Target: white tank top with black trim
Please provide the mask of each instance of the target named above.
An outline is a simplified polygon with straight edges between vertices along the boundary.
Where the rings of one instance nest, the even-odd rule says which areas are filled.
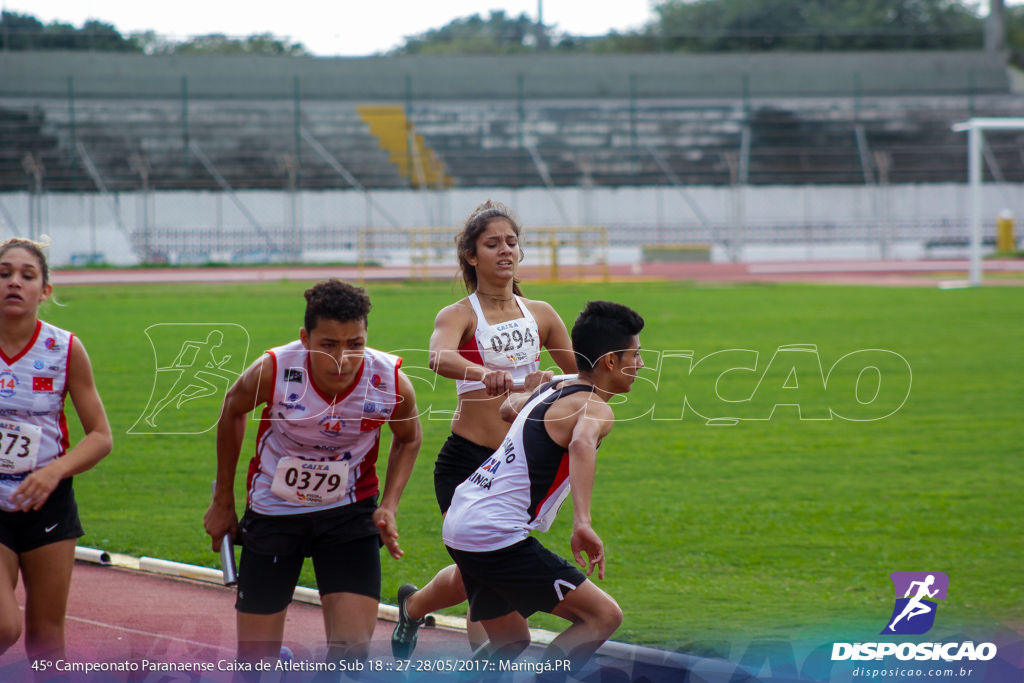
[[[310,377],[309,352],[299,340],[267,352],[274,365],[271,396],[262,413],[255,455],[249,466],[247,504],[256,512],[268,515],[298,514],[335,508],[361,501],[378,493],[379,483],[375,467],[378,456],[381,428],[393,415],[398,403],[398,374],[402,358],[370,348],[365,349],[363,362],[349,390],[332,400],[321,393]]]
[[[0,350],[0,508],[11,510],[10,498],[24,479],[33,471],[40,469],[65,453],[69,445],[68,429],[64,412],[68,370],[73,334],[43,321],[37,321],[35,332],[25,348],[10,359]]]
[[[514,295],[516,303],[524,317],[491,325],[487,321],[481,308],[477,294],[473,292],[468,298],[476,315],[477,322],[474,337],[457,350],[463,357],[490,370],[504,370],[509,372],[515,380],[521,380],[539,369],[541,344],[538,325],[527,307],[520,297]],[[457,395],[485,388],[484,382],[472,380],[456,380]]]
[[[556,388],[560,382],[550,382],[539,389],[522,409],[510,428],[500,447],[457,487],[443,524],[443,540],[446,546],[469,552],[487,552],[507,547],[525,539],[533,531],[547,531],[551,526],[562,504],[570,493],[568,448],[555,443],[547,433],[544,420],[547,410],[560,398],[582,391],[594,391],[592,386],[579,384]]]

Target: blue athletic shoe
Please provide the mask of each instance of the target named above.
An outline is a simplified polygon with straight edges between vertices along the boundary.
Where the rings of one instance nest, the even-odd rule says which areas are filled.
[[[391,643],[393,656],[397,659],[402,660],[409,659],[415,649],[419,627],[425,623],[425,619],[413,620],[408,616],[405,605],[408,597],[419,590],[414,584],[403,584],[398,591],[398,621],[392,635]]]

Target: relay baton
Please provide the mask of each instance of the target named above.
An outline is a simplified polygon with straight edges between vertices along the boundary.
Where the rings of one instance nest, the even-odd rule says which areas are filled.
[[[230,534],[224,534],[220,548],[220,558],[222,567],[223,579],[223,585],[230,587],[237,586],[238,582],[237,574],[237,570],[232,539]],[[215,494],[216,484],[216,480],[214,480],[212,486],[213,491]]]
[[[576,374],[567,374],[563,375],[554,375],[550,381],[555,382],[559,381],[577,379],[578,375]],[[513,387],[520,389],[524,388],[525,383],[525,379],[515,379],[513,382]]]

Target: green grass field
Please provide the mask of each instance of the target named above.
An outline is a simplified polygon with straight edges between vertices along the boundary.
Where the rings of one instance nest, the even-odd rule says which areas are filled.
[[[892,571],[944,571],[952,579],[943,617],[962,624],[994,618],[1019,628],[1024,621],[1022,453],[1024,306],[1019,288],[957,290],[782,286],[706,287],[683,283],[527,286],[527,294],[551,302],[570,326],[585,299],[604,298],[631,305],[645,316],[646,379],[657,378],[658,351],[693,350],[695,360],[729,348],[758,351],[756,372],[730,372],[717,386],[723,399],[748,398],[779,345],[815,344],[824,373],[843,356],[861,349],[886,349],[904,356],[914,375],[909,397],[897,413],[877,421],[800,420],[794,408],[778,407],[772,419],[712,427],[691,411],[681,420],[650,418],[680,415],[684,395],[704,417],[767,417],[775,403],[797,394],[805,417],[846,411],[870,414],[853,396],[898,408],[906,371],[895,356],[874,355],[879,372],[867,371],[855,390],[858,368],[840,365],[826,394],[811,353],[798,354],[797,377],[776,363],[749,403],[727,403],[717,396],[715,378],[735,359],[749,359],[750,354],[720,354],[692,371],[677,359],[666,363],[657,385],[641,382],[616,413],[622,418],[601,450],[593,504],[595,525],[608,548],[608,574],[602,586],[619,601],[627,617],[616,639],[675,648],[745,634],[796,636],[842,624],[877,634],[892,611]],[[127,433],[149,403],[157,362],[144,330],[159,323],[234,323],[249,332],[248,363],[262,350],[294,339],[302,321],[304,282],[238,286],[65,287],[56,293],[63,306],[47,305],[41,317],[77,333],[87,346],[115,434],[115,451],[95,470],[79,477],[76,486],[87,534],[82,543],[111,551],[218,566],[201,525],[215,471],[214,435]],[[454,382],[415,380],[421,410],[432,406],[435,419],[424,419],[424,447],[399,512],[405,558],[384,561],[384,600],[393,602],[397,587],[408,580],[422,584],[447,562],[431,480],[432,460],[449,429],[441,411],[454,409]],[[370,345],[384,350],[425,349],[436,311],[460,296],[450,284],[371,285]],[[200,432],[216,420],[218,402],[207,399],[163,410],[158,425]],[[567,555],[571,513],[567,508],[543,542]],[[174,360],[181,338],[153,332],[161,364]],[[404,353],[411,374],[426,378],[426,353]],[[239,502],[256,426],[249,428],[238,479]],[[557,618],[542,617],[535,624],[560,629]],[[310,567],[301,582],[315,586]],[[237,361],[245,353],[232,337]]]

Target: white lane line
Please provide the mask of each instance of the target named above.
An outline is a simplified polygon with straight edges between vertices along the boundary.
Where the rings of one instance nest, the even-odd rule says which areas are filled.
[[[236,651],[233,649],[189,639],[170,636],[142,630],[108,624],[103,622],[68,615],[67,620],[73,621],[118,631],[134,634],[147,636],[163,640],[168,640],[185,644],[211,648],[232,654]]]

